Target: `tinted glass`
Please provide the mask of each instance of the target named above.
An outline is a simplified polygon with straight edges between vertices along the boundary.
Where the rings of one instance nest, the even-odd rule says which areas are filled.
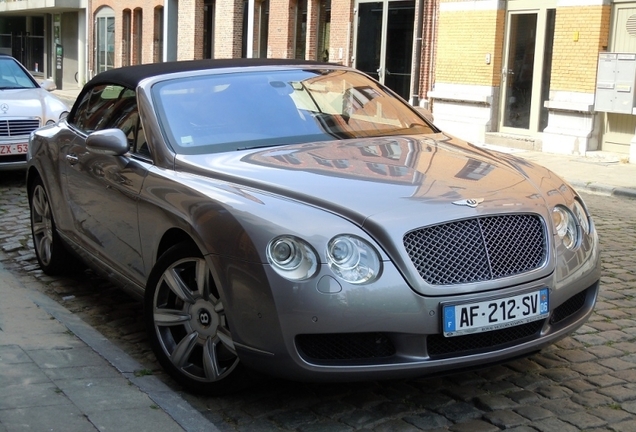
[[[87,133],[111,127],[115,124],[119,115],[122,114],[119,109],[125,105],[128,99],[134,101],[134,92],[117,85],[102,85],[94,87],[89,93],[86,93],[77,108],[72,119],[68,121],[79,129]],[[132,92],[133,98],[119,97],[130,94]]]
[[[433,130],[405,103],[385,92],[379,84],[356,72],[337,70],[293,70],[211,75],[165,81],[153,86],[153,97],[166,138],[177,153],[200,154],[294,143],[403,134],[428,134]]]
[[[36,88],[36,85],[28,74],[20,66],[14,59],[6,57],[0,57],[0,90],[27,88]]]

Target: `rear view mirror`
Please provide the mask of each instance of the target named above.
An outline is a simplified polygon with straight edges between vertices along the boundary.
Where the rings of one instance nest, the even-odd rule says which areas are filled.
[[[56,90],[56,86],[54,82],[51,78],[45,80],[40,83],[41,88],[42,88],[47,91],[52,92],[50,91]]]
[[[112,156],[120,156],[129,151],[129,146],[127,138],[123,131],[114,127],[113,129],[106,129],[94,132],[89,135],[86,140],[86,146],[89,151],[94,153]]]

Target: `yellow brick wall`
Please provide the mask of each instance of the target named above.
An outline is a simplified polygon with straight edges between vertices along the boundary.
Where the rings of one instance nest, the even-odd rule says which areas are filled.
[[[605,50],[608,45],[610,26],[610,17],[611,5],[604,6],[568,7],[558,8],[556,13],[551,84],[551,91],[567,91],[593,93],[595,89],[598,53]],[[578,41],[575,40],[578,32]]]
[[[475,11],[442,11],[439,16],[437,57],[436,66],[436,82],[473,85],[499,86],[501,78],[502,54],[503,50],[505,10],[477,10]],[[491,54],[491,63],[486,64],[486,54]]]

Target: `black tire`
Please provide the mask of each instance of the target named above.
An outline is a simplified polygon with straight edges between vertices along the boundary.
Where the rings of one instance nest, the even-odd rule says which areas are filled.
[[[56,227],[49,200],[48,195],[41,179],[39,177],[34,180],[29,192],[29,199],[31,226],[33,240],[36,256],[39,264],[44,273],[48,275],[57,275],[70,273],[78,269],[78,261],[68,250],[57,232]]]
[[[236,353],[224,307],[207,264],[198,248],[190,243],[180,243],[167,250],[156,263],[149,277],[146,288],[144,305],[146,326],[152,348],[160,364],[178,383],[190,391],[210,395],[221,395],[241,390],[247,383],[247,375]]]

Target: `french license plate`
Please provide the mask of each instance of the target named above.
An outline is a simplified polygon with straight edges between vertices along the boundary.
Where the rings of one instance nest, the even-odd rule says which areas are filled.
[[[479,302],[454,305],[444,305],[443,309],[444,325],[443,335],[448,337],[491,331],[523,324],[544,318],[549,315],[549,303],[548,288],[511,297],[495,299]]]
[[[19,144],[12,144],[0,145],[0,155],[26,154],[28,150],[28,143],[21,143]]]

